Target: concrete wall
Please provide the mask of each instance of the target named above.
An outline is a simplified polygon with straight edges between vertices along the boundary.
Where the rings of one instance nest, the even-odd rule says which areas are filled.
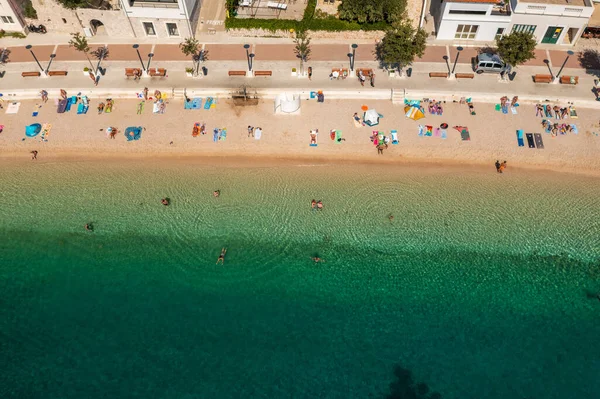
[[[122,10],[105,10],[83,9],[78,9],[76,13],[83,26],[90,29],[93,32],[91,24],[91,20],[96,20],[102,22],[104,26],[104,33],[101,28],[98,30],[97,35],[104,35],[112,37],[134,38],[134,33],[130,24],[125,14]],[[81,32],[81,27],[79,31]]]
[[[189,22],[185,19],[150,18],[134,18],[130,17],[131,26],[132,25],[137,37],[171,38],[176,37],[184,38],[189,36],[193,36],[193,32],[190,32],[189,26]],[[166,23],[173,23],[177,24],[179,36],[169,36],[166,26]],[[157,36],[148,36],[144,29],[143,22],[152,22]]]
[[[498,28],[504,28],[507,33],[510,25],[510,16],[504,15],[491,15],[493,4],[485,3],[459,3],[445,2],[440,12],[441,18],[438,18],[440,22],[436,30],[438,40],[453,40],[490,41],[494,40]],[[458,25],[478,25],[479,27],[476,35],[474,39],[456,39],[455,36]],[[467,14],[450,14],[450,10],[464,10],[485,12],[486,14],[479,15]]]
[[[13,22],[4,22],[0,17],[0,29],[4,30],[8,32],[24,32],[24,27],[22,23],[23,21],[20,16],[19,10],[20,10],[18,5],[9,0],[0,0],[0,16],[7,17],[11,18]]]

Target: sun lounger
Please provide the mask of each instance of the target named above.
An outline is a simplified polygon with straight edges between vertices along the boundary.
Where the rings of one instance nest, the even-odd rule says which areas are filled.
[[[520,147],[524,147],[523,130],[518,130],[516,131],[518,146]]]
[[[395,145],[399,144],[398,139],[398,135],[397,130],[391,130],[392,144]]]
[[[528,133],[527,132],[526,137],[528,143],[528,147],[531,148],[535,148],[534,138],[532,133]]]
[[[544,149],[544,146],[542,136],[540,133],[535,133],[534,136],[536,147],[539,149]]]

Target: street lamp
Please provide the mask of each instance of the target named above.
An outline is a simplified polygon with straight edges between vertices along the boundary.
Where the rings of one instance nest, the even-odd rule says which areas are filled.
[[[248,66],[248,70],[251,71],[252,69],[252,62],[249,51],[250,45],[248,44],[244,44],[243,47],[246,51],[247,60]]]
[[[150,65],[152,58],[154,55],[154,53],[149,53],[148,56],[149,59],[148,60],[147,66],[146,70],[150,70]]]
[[[460,53],[463,49],[463,47],[459,46],[455,49],[457,50],[457,54],[455,59],[451,74],[454,74],[455,69],[457,62],[459,58]]]
[[[554,76],[550,67],[550,61],[548,59],[544,59],[543,62],[544,63],[546,64],[552,78],[553,80],[554,78]]]
[[[144,64],[141,57],[139,50],[139,44],[133,44],[133,46],[132,46],[136,51],[140,62],[142,67],[142,69],[145,73],[145,69]]]
[[[450,71],[449,60],[448,62],[449,58],[447,55],[445,55],[442,57],[445,61],[447,66],[448,72],[450,75]]]
[[[247,56],[249,56],[249,70],[251,73],[253,66],[253,59],[255,56],[255,54],[253,53],[251,53]]]
[[[352,49],[352,55],[350,64],[351,72],[353,72],[354,67],[355,55],[356,49],[358,46],[357,44],[353,44],[351,45]]]
[[[56,56],[56,54],[50,54],[50,60],[48,66],[46,70],[46,75],[49,72],[51,64],[53,60]]]
[[[37,58],[32,50],[32,45],[27,45],[25,48],[30,51],[34,59],[42,72],[44,72],[44,70]]]
[[[574,52],[570,50],[568,50],[567,53],[567,55],[557,75],[556,74],[556,79],[558,79],[559,78],[562,71],[567,62],[570,57],[570,56],[574,55]]]

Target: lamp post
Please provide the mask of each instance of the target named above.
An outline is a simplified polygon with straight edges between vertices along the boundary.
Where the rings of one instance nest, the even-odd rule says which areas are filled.
[[[41,71],[45,73],[44,69],[43,68],[32,50],[32,45],[27,45],[25,48],[30,51],[34,59],[39,67]]]
[[[353,44],[351,45],[352,49],[352,55],[350,64],[351,72],[353,72],[354,66],[355,57],[356,49],[358,46],[357,44]]]
[[[145,67],[140,54],[139,49],[139,44],[133,44],[133,46],[132,46],[136,51],[140,62],[142,67],[142,69],[145,73]]]
[[[255,56],[255,54],[254,53],[250,53],[249,56],[249,70],[251,73],[253,66],[253,59]]]
[[[447,55],[444,55],[442,58],[445,60],[447,67],[449,75],[451,71],[450,69],[449,60],[448,62],[449,58]]]
[[[46,70],[46,73],[47,75],[50,69],[51,64],[53,60],[56,56],[56,54],[50,54],[50,60],[48,66]]]
[[[154,55],[154,53],[149,53],[148,56],[148,61],[146,70],[150,71],[150,65],[152,58]]]
[[[570,56],[574,55],[574,52],[570,50],[568,50],[567,53],[567,55],[563,63],[556,76],[556,79],[559,79],[560,75]]]
[[[457,54],[454,63],[451,73],[452,75],[454,74],[456,65],[459,58],[460,53],[463,49],[463,47],[459,46],[455,49],[457,50]]]
[[[550,65],[550,61],[548,59],[544,59],[543,62],[544,63],[546,64],[550,74],[552,78],[553,80],[554,78],[554,76],[551,69],[549,63]]]
[[[246,53],[248,66],[248,70],[251,71],[252,67],[251,62],[249,50],[250,46],[249,44],[244,44],[243,47],[245,49]]]

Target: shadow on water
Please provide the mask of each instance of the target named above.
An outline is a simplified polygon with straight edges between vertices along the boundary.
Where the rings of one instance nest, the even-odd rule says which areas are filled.
[[[441,399],[442,397],[440,393],[436,392],[429,392],[429,388],[427,384],[423,383],[416,383],[413,379],[411,371],[402,367],[401,365],[395,365],[394,372],[395,379],[390,384],[390,392],[386,397],[386,399]]]

